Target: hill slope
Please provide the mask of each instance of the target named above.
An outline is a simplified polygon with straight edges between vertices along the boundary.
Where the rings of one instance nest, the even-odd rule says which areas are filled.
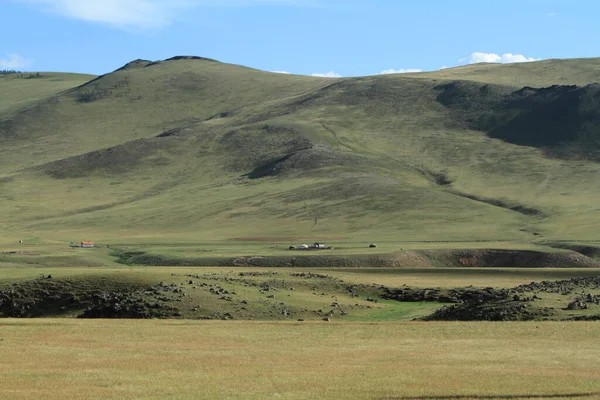
[[[268,73],[206,59],[183,57],[155,63],[138,59],[116,71],[28,106],[7,108],[0,121],[0,227],[13,234],[46,235],[63,240],[78,237],[118,238],[165,237],[205,240],[250,237],[341,237],[358,240],[600,240],[600,211],[596,198],[600,190],[600,131],[598,86],[589,84],[600,80],[599,60],[565,60],[505,66],[479,65],[427,74],[330,79]],[[574,82],[585,86],[551,86]],[[522,87],[546,85],[545,89]]]
[[[586,58],[582,59],[557,59],[523,63],[502,64],[479,63],[466,66],[445,69],[433,72],[414,74],[408,76],[425,77],[447,80],[470,80],[479,82],[513,86],[518,87],[531,86],[539,88],[554,85],[573,85],[584,86],[590,83],[597,82],[600,71],[600,58]]]
[[[36,102],[44,100],[49,97],[83,84],[96,77],[92,75],[60,73],[44,73],[28,73],[0,74],[0,113],[0,117],[4,117],[23,108],[29,107]]]

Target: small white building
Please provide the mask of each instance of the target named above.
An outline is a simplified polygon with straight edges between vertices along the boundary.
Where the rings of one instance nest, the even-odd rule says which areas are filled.
[[[95,246],[94,242],[88,241],[82,241],[80,245],[81,245],[82,248],[91,248],[95,247]]]

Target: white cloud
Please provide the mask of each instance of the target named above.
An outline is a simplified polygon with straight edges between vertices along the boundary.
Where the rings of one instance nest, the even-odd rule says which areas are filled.
[[[172,22],[175,11],[186,5],[185,2],[177,0],[170,4],[166,1],[158,0],[104,0],[100,1],[90,0],[20,0],[24,2],[41,6],[45,10],[51,11],[72,18],[92,22],[100,22],[124,28],[135,28],[146,29],[167,26]]]
[[[25,58],[17,54],[7,54],[7,58],[3,59],[0,59],[0,69],[7,70],[17,70],[25,68],[32,64],[31,60]]]
[[[459,60],[459,62],[464,63],[472,64],[477,63],[509,63],[530,62],[539,60],[539,59],[523,56],[525,55],[506,53],[501,55],[493,53],[474,52],[468,57]]]
[[[317,77],[335,78],[339,78],[342,77],[341,75],[336,73],[332,71],[325,73],[313,73],[312,76]]]
[[[446,66],[443,66],[438,69],[441,70],[447,69],[450,67]]]
[[[415,73],[422,72],[422,70],[418,69],[387,69],[382,71],[381,70],[380,74],[394,74],[411,73]]]
[[[69,17],[86,21],[104,23],[122,28],[150,29],[161,28],[172,24],[182,10],[198,7],[218,7],[264,5],[295,6],[318,6],[331,0],[15,0],[23,3],[27,3],[41,7],[45,10],[50,11]]]
[[[290,72],[286,71],[271,71],[272,73],[285,74],[290,74]]]

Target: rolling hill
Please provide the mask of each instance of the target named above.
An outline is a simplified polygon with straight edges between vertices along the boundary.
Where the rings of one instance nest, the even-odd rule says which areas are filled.
[[[101,240],[222,240],[234,238],[263,238],[312,237],[357,240],[472,241],[482,240],[539,241],[599,241],[600,231],[600,59],[554,60],[512,65],[481,64],[427,73],[332,79],[270,73],[199,57],[179,57],[159,62],[137,60],[101,77],[44,73],[40,78],[0,77],[0,230],[5,241],[20,236],[40,236],[63,240],[92,236]]]

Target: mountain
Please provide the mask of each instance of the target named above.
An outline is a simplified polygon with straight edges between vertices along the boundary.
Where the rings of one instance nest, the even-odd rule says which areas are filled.
[[[101,77],[42,73],[40,77],[1,76],[0,86],[0,227],[7,241],[19,235],[53,237],[60,241],[82,236],[110,240],[151,240],[155,238],[194,241],[240,238],[320,237],[386,241],[567,240],[583,241],[600,240],[600,89],[600,59],[553,60],[511,65],[481,64],[426,73],[332,79],[271,73],[199,57],[176,57],[161,62],[137,60]]]

